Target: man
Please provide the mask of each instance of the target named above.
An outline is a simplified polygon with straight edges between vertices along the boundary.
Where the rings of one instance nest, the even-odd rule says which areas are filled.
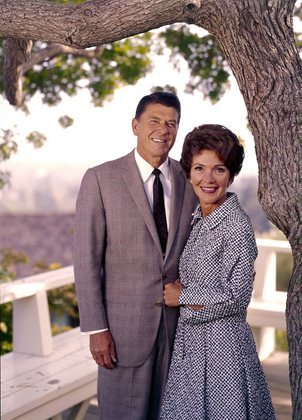
[[[177,161],[167,157],[176,139],[181,111],[179,100],[175,95],[165,92],[156,92],[142,98],[137,107],[136,114],[132,122],[133,133],[137,138],[137,146],[135,150],[123,157],[88,170],[84,176],[77,199],[74,264],[76,287],[80,315],[81,331],[90,333],[90,348],[93,358],[99,366],[98,385],[98,400],[101,420],[132,420],[157,419],[166,381],[178,314],[177,309],[163,306],[163,289],[166,284],[177,280],[179,257],[190,232],[192,213],[196,203],[193,191]],[[164,194],[164,209],[158,222],[156,214],[161,188]],[[152,174],[155,167],[161,170],[157,175]],[[166,226],[158,226],[163,222]]]

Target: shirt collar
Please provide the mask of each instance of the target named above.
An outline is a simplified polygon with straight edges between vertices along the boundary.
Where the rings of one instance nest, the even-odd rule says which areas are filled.
[[[143,159],[137,151],[137,149],[135,149],[134,154],[135,160],[139,170],[142,179],[144,183],[146,182],[152,173],[154,169],[148,162]],[[169,158],[167,158],[163,164],[158,168],[167,179],[170,180],[170,169]]]

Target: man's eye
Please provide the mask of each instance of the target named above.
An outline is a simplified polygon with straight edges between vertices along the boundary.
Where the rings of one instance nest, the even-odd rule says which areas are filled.
[[[175,128],[176,127],[176,123],[174,122],[168,122],[167,125],[172,128]]]

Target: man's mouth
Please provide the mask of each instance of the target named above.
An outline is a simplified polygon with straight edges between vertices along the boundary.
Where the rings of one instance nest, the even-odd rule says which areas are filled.
[[[164,139],[152,138],[152,141],[156,143],[162,144],[166,143],[166,140]]]

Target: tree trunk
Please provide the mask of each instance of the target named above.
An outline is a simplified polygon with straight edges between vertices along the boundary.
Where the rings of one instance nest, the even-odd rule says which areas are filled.
[[[293,406],[293,420],[302,418],[302,256],[302,190],[301,180],[302,144],[302,67],[294,42],[292,24],[292,16],[295,0],[160,0],[123,2],[119,0],[91,0],[82,4],[60,5],[44,0],[0,0],[0,37],[35,39],[81,48],[115,41],[132,35],[177,22],[193,23],[204,28],[217,37],[236,78],[247,107],[249,121],[254,136],[259,167],[259,200],[267,216],[286,236],[291,244],[294,260],[294,268],[289,287],[286,312],[288,333],[290,376]]]

